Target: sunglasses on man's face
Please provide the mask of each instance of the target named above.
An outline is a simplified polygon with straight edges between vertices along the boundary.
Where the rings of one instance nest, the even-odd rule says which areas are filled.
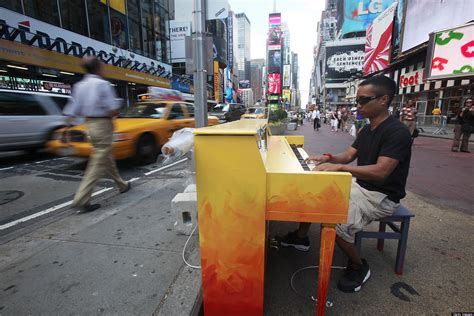
[[[363,96],[357,97],[355,100],[357,105],[358,104],[363,105],[371,101],[383,96],[384,95],[378,95],[374,96]]]

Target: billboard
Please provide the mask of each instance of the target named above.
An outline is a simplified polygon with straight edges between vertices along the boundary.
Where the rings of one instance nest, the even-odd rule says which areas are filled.
[[[280,75],[279,73],[275,73],[271,74],[268,74],[268,93],[271,94],[280,94],[281,91],[280,78],[281,80]]]
[[[440,32],[430,34],[430,43],[426,63],[426,78],[432,80],[432,79],[453,78],[474,76],[474,23],[470,23],[460,27],[448,29]]]
[[[394,15],[397,7],[397,3],[395,3],[377,17],[369,27],[367,31],[365,47],[365,55],[363,71],[364,75],[379,71],[387,68],[389,64],[393,26]]]
[[[326,74],[325,72],[326,81],[334,83],[345,81],[354,75],[360,75],[363,69],[365,50],[364,44],[341,45],[335,46],[329,46],[329,43],[326,48]]]
[[[221,95],[220,94],[220,89],[219,70],[219,63],[216,61],[214,61],[213,78],[214,97],[214,99],[216,102],[220,102]]]
[[[291,66],[289,65],[284,65],[283,68],[283,87],[290,87],[291,83]]]
[[[281,13],[270,13],[269,16],[269,26],[270,28],[274,26],[280,26],[281,24]]]
[[[206,1],[206,20],[225,19],[229,16],[229,4],[227,0],[213,0],[211,1]]]
[[[191,21],[177,21],[173,20],[169,22],[169,29],[171,49],[171,59],[175,62],[180,59],[184,60],[186,56],[185,45],[185,40],[186,36],[191,36]]]
[[[226,64],[228,63],[227,56],[227,40],[217,36],[212,36],[213,44],[213,58],[218,61],[222,63]]]
[[[395,13],[395,17],[393,27],[392,52],[392,56],[397,56],[400,50],[400,42],[401,38],[402,26],[404,18],[403,16],[404,14],[404,4],[407,0],[399,0],[397,8]]]
[[[283,89],[282,92],[282,99],[285,101],[291,102],[291,90],[287,89]]]
[[[229,69],[232,70],[233,68],[234,61],[233,50],[233,31],[234,33],[233,22],[234,17],[232,11],[230,11],[227,20],[227,29],[228,27],[227,34],[227,52],[228,62],[227,64]]]
[[[271,50],[270,52],[269,50],[268,67],[268,73],[281,73],[281,64],[282,60],[281,51],[279,50]]]
[[[407,4],[403,35],[401,43],[402,47],[402,52],[406,51],[423,43],[428,41],[430,32],[451,28],[453,28],[473,20],[472,5],[472,0],[440,1],[431,1],[407,0]]]
[[[268,49],[271,50],[275,50],[275,49],[279,50],[281,49],[282,39],[282,33],[280,27],[273,27],[269,29],[268,38]]]
[[[395,0],[361,0],[357,1],[353,0],[340,0],[338,9],[339,15],[338,20],[342,22],[339,28],[341,37],[348,33],[355,32],[365,31],[376,17],[390,6]]]
[[[239,89],[249,89],[250,87],[250,81],[248,80],[240,80],[239,83]]]

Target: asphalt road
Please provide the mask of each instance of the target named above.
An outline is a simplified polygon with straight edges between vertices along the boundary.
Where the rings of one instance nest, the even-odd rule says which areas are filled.
[[[17,152],[4,152],[0,154],[0,236],[22,227],[29,225],[42,218],[54,215],[63,210],[69,209],[70,204],[82,178],[87,164],[87,159],[71,157],[55,157],[41,151],[35,154],[29,154],[19,151]],[[128,180],[141,178],[161,167],[160,157],[156,163],[143,166],[136,166],[126,161],[118,161],[119,171],[124,179]],[[95,191],[97,195],[108,194],[117,190],[113,181],[105,178],[98,181]],[[9,227],[9,225],[30,217],[34,218],[23,223],[19,223]],[[34,217],[44,213],[43,216]],[[170,175],[163,176],[170,177]]]

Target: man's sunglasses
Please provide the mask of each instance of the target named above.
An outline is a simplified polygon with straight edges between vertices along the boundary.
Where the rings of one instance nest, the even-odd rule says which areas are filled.
[[[383,96],[384,95],[378,95],[374,96],[362,96],[355,98],[356,104],[360,104],[363,105],[371,101]]]

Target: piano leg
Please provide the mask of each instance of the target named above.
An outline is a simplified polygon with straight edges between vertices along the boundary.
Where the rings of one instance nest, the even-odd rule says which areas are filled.
[[[319,271],[318,276],[317,299],[317,315],[320,316],[324,315],[326,305],[328,288],[330,277],[333,256],[336,232],[335,225],[331,224],[321,224],[320,254]]]

